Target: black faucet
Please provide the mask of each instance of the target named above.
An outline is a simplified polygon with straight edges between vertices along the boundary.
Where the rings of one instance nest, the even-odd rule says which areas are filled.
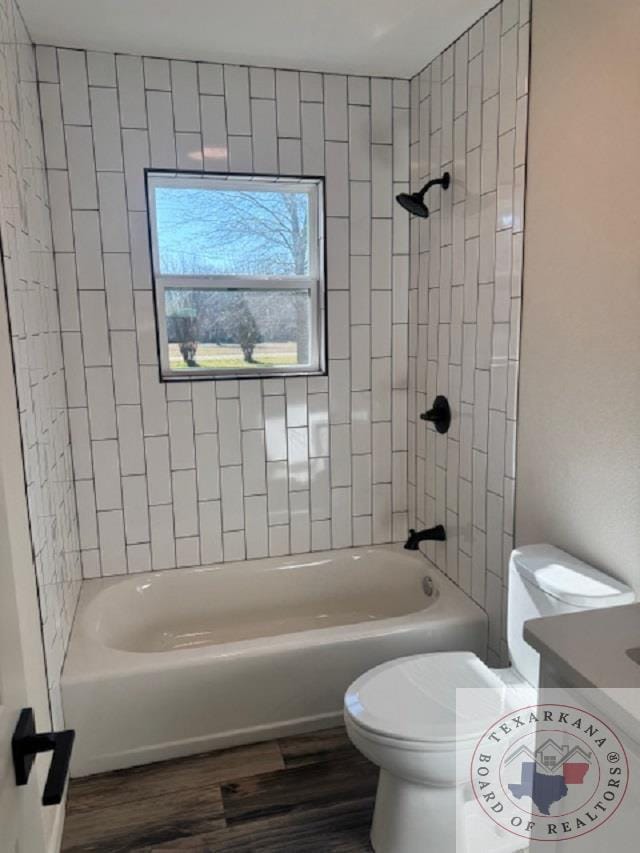
[[[434,541],[446,541],[446,533],[445,528],[441,525],[437,525],[432,528],[423,530],[418,532],[414,529],[409,529],[409,536],[404,546],[407,550],[418,550],[420,542],[429,540]]]

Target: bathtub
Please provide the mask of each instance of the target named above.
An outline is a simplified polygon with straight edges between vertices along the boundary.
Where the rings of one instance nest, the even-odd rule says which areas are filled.
[[[71,775],[80,776],[332,726],[341,723],[344,691],[354,679],[368,669],[390,659],[409,654],[447,650],[470,650],[486,656],[487,622],[485,613],[421,555],[398,546],[382,546],[242,562],[207,568],[182,569],[84,581],[61,682],[66,725],[77,730]]]

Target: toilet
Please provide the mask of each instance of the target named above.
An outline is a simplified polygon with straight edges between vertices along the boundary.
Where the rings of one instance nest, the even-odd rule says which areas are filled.
[[[487,821],[477,821],[470,830],[472,804],[469,799],[469,765],[475,745],[489,724],[512,709],[536,703],[540,656],[522,639],[524,621],[534,618],[632,603],[636,599],[631,588],[551,545],[536,545],[516,549],[510,557],[507,636],[512,667],[497,669],[488,668],[473,652],[448,652],[419,655],[389,661],[363,674],[350,686],[345,695],[344,715],[347,732],[354,746],[380,769],[370,843],[376,853],[469,853],[473,850],[510,851],[520,849],[511,837],[505,837]],[[489,688],[471,708],[456,707],[456,688]],[[485,832],[492,836],[480,840],[477,832]],[[466,846],[466,837],[473,837],[473,847]]]

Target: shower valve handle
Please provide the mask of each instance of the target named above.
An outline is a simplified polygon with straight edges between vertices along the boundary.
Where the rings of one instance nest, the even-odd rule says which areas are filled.
[[[451,421],[451,410],[447,398],[440,395],[435,398],[432,408],[425,413],[420,415],[420,419],[433,423],[437,431],[442,434],[447,433],[450,427]]]

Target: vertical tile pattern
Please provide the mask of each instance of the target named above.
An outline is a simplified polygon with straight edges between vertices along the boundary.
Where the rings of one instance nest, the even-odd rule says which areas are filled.
[[[71,51],[39,50],[38,63],[43,80],[42,111],[46,126],[43,140],[36,71],[36,54],[14,0],[0,2],[0,112],[2,116],[2,141],[0,145],[0,227],[21,426],[28,503],[53,722],[55,728],[63,724],[59,682],[81,581],[80,535],[86,551],[87,574],[91,574],[98,551],[98,516],[96,506],[79,323],[95,291],[85,290],[88,301],[78,302],[74,257],[64,252],[74,249],[70,201],[84,213],[97,207],[95,168],[90,119],[85,55]],[[90,359],[92,364],[109,362],[106,315],[98,311],[90,320],[97,335]],[[71,424],[75,442],[72,455],[63,355],[63,335],[68,335],[64,349],[75,364],[67,380],[79,407]],[[82,525],[79,531],[73,475],[74,465],[83,485],[78,493],[84,502]],[[100,499],[110,505],[115,499],[109,482],[100,472]],[[45,152],[58,170],[48,197]],[[59,227],[52,233],[49,199],[59,212]],[[53,245],[59,250],[57,270],[61,291],[57,292]],[[59,67],[65,70],[64,92],[59,81]],[[114,442],[104,442],[107,452]]]
[[[83,563],[91,576],[258,557],[388,541],[403,537],[407,529],[409,245],[408,223],[395,209],[393,194],[409,188],[409,82],[210,64],[64,50],[43,54],[44,121],[57,263],[63,288],[64,327],[77,489],[82,501]],[[142,176],[144,166],[176,167],[326,176],[330,375],[326,377],[162,384],[158,377]],[[61,81],[51,79],[53,58],[60,69]],[[65,158],[65,144],[75,152],[72,163]],[[106,531],[114,542],[102,542]]]
[[[408,507],[411,525],[419,528],[441,523],[447,526],[448,543],[428,545],[427,555],[489,613],[492,621],[490,640],[492,662],[504,661],[506,621],[501,611],[507,580],[507,560],[513,544],[514,447],[516,422],[518,351],[522,261],[522,194],[526,148],[528,56],[528,3],[496,6],[466,34],[411,81],[411,189],[449,169],[454,179],[450,191],[429,194],[430,220],[411,220],[408,361],[409,389]],[[453,411],[452,427],[446,437],[438,435],[417,416],[429,407],[437,393],[447,395]]]

